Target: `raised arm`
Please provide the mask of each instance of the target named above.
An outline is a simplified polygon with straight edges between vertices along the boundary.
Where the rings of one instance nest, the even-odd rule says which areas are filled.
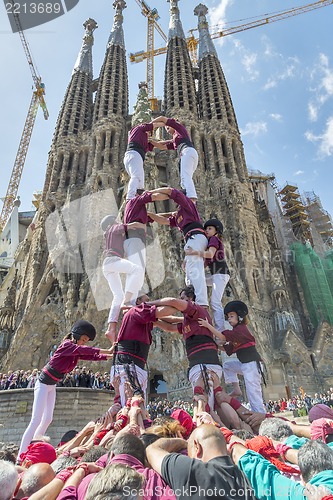
[[[161,150],[167,150],[167,143],[170,141],[157,141],[152,139],[151,138],[149,142],[155,147]],[[162,123],[161,126],[163,126]]]
[[[168,119],[167,117],[163,116],[159,116],[153,120],[152,121],[153,125],[155,123],[162,123],[162,125],[163,127],[166,123]]]
[[[166,321],[159,319],[158,321],[154,323],[154,326],[159,328],[165,331],[165,332],[174,333],[178,333],[177,325],[176,324],[172,324]]]
[[[172,307],[177,310],[182,312],[186,310],[189,303],[185,300],[174,298],[163,298],[161,299],[150,302],[149,303],[149,304],[158,306],[159,307],[164,306],[168,306]]]
[[[161,474],[161,470],[162,462],[165,456],[172,452],[179,452],[187,448],[187,443],[185,440],[178,438],[163,438],[159,439],[152,444],[146,448],[146,453],[148,461],[154,470]]]
[[[166,217],[159,215],[161,214],[156,214],[149,212],[148,215],[156,222],[162,225],[170,225],[169,219]]]
[[[209,323],[206,319],[200,318],[198,320],[199,325],[208,329],[209,330],[217,337],[225,343],[226,341],[226,337]]]

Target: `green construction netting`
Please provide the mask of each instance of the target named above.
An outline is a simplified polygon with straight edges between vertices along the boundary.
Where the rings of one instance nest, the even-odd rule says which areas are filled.
[[[333,325],[333,251],[328,252],[324,257],[318,256],[311,246],[298,243],[294,243],[291,247],[293,253],[295,269],[303,292],[304,298],[312,324],[316,328],[321,321],[325,320]]]

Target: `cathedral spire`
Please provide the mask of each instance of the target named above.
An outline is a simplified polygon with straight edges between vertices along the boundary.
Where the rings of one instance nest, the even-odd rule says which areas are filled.
[[[207,11],[208,13],[208,9],[204,4],[200,4],[194,9],[194,13],[198,18],[199,42],[199,56],[198,61],[199,59],[199,63],[203,57],[208,54],[211,54],[217,57],[216,50],[209,33],[208,24],[206,17]]]
[[[181,38],[185,40],[185,36],[180,18],[180,14],[178,4],[178,0],[167,0],[170,4],[170,20],[169,27],[168,40],[169,42],[172,38],[177,37]]]
[[[168,0],[170,3],[170,18],[167,55],[166,64],[164,90],[164,99],[166,115],[174,116],[183,121],[197,117],[197,107],[195,83],[194,79],[193,70],[180,17],[178,5],[178,0]]]
[[[83,41],[65,96],[58,118],[53,139],[47,170],[44,190],[44,194],[51,193],[61,190],[65,194],[68,187],[78,185],[84,182],[86,173],[88,152],[88,148],[85,134],[89,131],[91,126],[93,105],[92,82],[93,74],[92,61],[93,33],[98,26],[96,21],[90,18],[83,24],[85,31]]]
[[[94,43],[94,39],[93,34],[96,28],[98,28],[97,22],[93,19],[89,18],[83,25],[85,29],[85,34],[83,38],[83,43],[76,62],[74,68],[73,73],[78,72],[85,73],[92,77],[93,73],[92,56],[92,47]]]
[[[116,11],[113,24],[107,46],[108,48],[112,45],[118,45],[125,49],[124,35],[123,28],[123,16],[122,12],[127,6],[125,0],[114,0],[113,6]]]
[[[123,11],[126,7],[126,0],[115,0],[113,4],[115,11],[113,25],[107,45],[106,53],[103,65],[100,74],[99,82],[95,101],[93,122],[95,123],[105,117],[110,117],[110,115],[119,115],[125,117],[128,115],[128,85],[126,61],[123,27]]]

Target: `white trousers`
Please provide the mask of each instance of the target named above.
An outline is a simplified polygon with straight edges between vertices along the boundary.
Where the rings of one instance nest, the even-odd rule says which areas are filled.
[[[26,452],[29,445],[33,438],[35,437],[44,435],[52,421],[56,398],[56,385],[46,385],[37,380],[34,390],[34,397],[31,420],[26,430],[23,435],[18,455],[19,458],[22,453]]]
[[[199,364],[192,367],[189,372],[189,380],[192,386],[193,392],[196,385],[197,387],[199,379],[202,379],[201,364]],[[222,373],[222,368],[220,365],[210,364],[205,364],[208,371],[213,371],[218,377],[221,381]],[[208,381],[211,389],[208,398],[208,403],[211,409],[214,410],[214,398],[213,385],[212,381]]]
[[[237,359],[232,359],[223,365],[224,378],[226,383],[238,382],[237,374],[242,374],[244,378],[247,396],[252,410],[261,413],[267,413],[264,406],[261,385],[261,375],[258,369],[257,363],[255,360],[248,363],[242,363]]]
[[[229,274],[214,274],[206,278],[206,283],[208,286],[212,286],[211,303],[211,308],[212,308],[215,327],[220,332],[225,329],[224,310],[222,303],[222,297],[227,284],[229,282],[230,276]]]
[[[140,267],[126,259],[115,256],[104,258],[103,265],[103,273],[108,282],[111,291],[113,295],[113,299],[109,313],[108,322],[117,322],[120,314],[120,308],[124,298],[124,292],[120,275],[122,273],[127,275],[125,290],[125,293],[129,292],[133,294],[132,299],[136,300],[139,291],[138,284],[142,272]]]
[[[195,290],[196,298],[195,302],[200,305],[208,306],[208,299],[204,268],[204,262],[203,258],[196,255],[186,255],[185,259],[186,285],[192,284]],[[193,237],[188,239],[183,249],[191,248],[202,252],[206,250],[208,241],[204,234],[195,234]]]
[[[127,195],[126,199],[128,200],[134,198],[136,195],[137,189],[144,189],[144,177],[143,160],[140,154],[134,150],[126,151],[124,158],[124,165],[126,171],[130,177],[130,182],[129,180]]]
[[[110,376],[111,385],[115,377],[120,377],[120,383],[119,390],[121,401],[122,408],[126,403],[125,388],[125,384],[128,380],[126,372],[123,365],[115,365],[111,367]],[[145,400],[147,401],[147,388],[148,374],[146,370],[142,369],[135,364],[135,370],[138,380],[143,391]],[[134,371],[133,366],[129,365],[130,369]]]
[[[190,198],[197,198],[197,194],[193,180],[193,175],[197,167],[198,163],[198,154],[194,147],[187,147],[182,150],[180,157],[180,173],[181,187],[186,190],[186,196]]]
[[[137,282],[136,284],[136,288],[139,292],[142,289],[144,281],[145,274],[146,260],[146,250],[145,243],[139,238],[127,238],[124,243],[124,249],[127,256],[128,261],[129,261],[136,266],[139,267],[139,271],[136,275]],[[125,287],[127,290],[128,285],[127,282],[129,279],[129,275],[127,275],[126,283]],[[132,300],[135,301],[137,297],[133,296]]]

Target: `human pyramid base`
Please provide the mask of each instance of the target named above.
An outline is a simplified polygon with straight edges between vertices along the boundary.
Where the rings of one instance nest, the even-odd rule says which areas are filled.
[[[174,119],[161,116],[152,121],[135,126],[130,131],[123,165],[130,176],[123,222],[119,221],[116,214],[107,215],[100,223],[105,239],[103,272],[113,295],[106,334],[112,345],[109,350],[85,345],[96,338],[96,330],[92,324],[82,319],[76,322],[42,371],[35,387],[31,421],[22,438],[17,463],[25,465],[35,441],[40,441],[52,421],[56,395],[56,384],[77,365],[80,359],[98,361],[112,359],[110,379],[115,391],[114,403],[106,413],[99,417],[96,424],[102,443],[113,442],[111,449],[127,456],[129,449],[137,449],[142,445],[127,442],[135,437],[144,441],[147,448],[141,466],[147,460],[163,485],[163,494],[147,495],[148,479],[144,472],[145,494],[128,496],[123,493],[127,484],[140,485],[140,479],[122,473],[122,481],[118,478],[118,496],[95,496],[98,492],[106,493],[106,482],[112,494],[115,484],[106,480],[90,495],[78,496],[78,486],[84,475],[101,474],[102,465],[82,462],[77,468],[60,477],[49,496],[29,496],[32,500],[58,498],[64,499],[93,498],[191,498],[306,498],[304,486],[295,489],[292,484],[303,472],[294,447],[275,442],[276,428],[282,425],[284,432],[294,424],[279,421],[265,440],[254,437],[261,425],[274,420],[266,412],[262,397],[263,365],[254,337],[248,328],[248,306],[240,300],[234,300],[222,307],[223,294],[230,278],[222,244],[223,223],[213,217],[203,224],[196,206],[197,196],[193,180],[198,161],[198,156],[186,128]],[[148,373],[146,367],[154,327],[183,336],[189,366],[188,377],[193,390],[194,417],[179,409],[159,424],[152,422],[146,410]],[[184,243],[186,284],[178,297],[168,297],[152,300],[143,291],[146,261],[146,225],[154,222],[175,227],[182,232]],[[144,191],[144,155],[155,147],[164,150],[177,150],[180,164],[180,189],[168,187]],[[333,451],[327,447],[333,427],[324,420],[321,437],[325,447],[309,448],[306,457],[316,453],[320,460],[319,471],[329,471],[324,493],[333,491]],[[268,475],[272,481],[275,472],[284,479],[279,487],[287,495],[277,496],[263,492],[258,478]],[[168,214],[157,214],[147,211],[147,203],[172,199],[176,210]],[[153,140],[151,133],[156,127],[165,127],[172,139],[164,141]],[[250,411],[236,397],[241,395],[238,376],[243,374]],[[202,495],[196,491],[175,493],[175,487],[201,486],[207,487]],[[222,388],[222,375],[226,384],[232,384],[233,389],[230,395]],[[219,486],[219,493],[207,494],[207,488],[211,485]],[[310,438],[312,430],[298,431],[297,435]],[[212,288],[210,305],[208,301],[207,285]],[[223,352],[223,367],[219,358],[219,349]],[[126,274],[125,288],[122,283],[121,274]],[[124,463],[135,469],[134,465],[124,459]],[[209,279],[205,274],[205,267],[209,268]],[[208,312],[211,306],[213,320]]]

